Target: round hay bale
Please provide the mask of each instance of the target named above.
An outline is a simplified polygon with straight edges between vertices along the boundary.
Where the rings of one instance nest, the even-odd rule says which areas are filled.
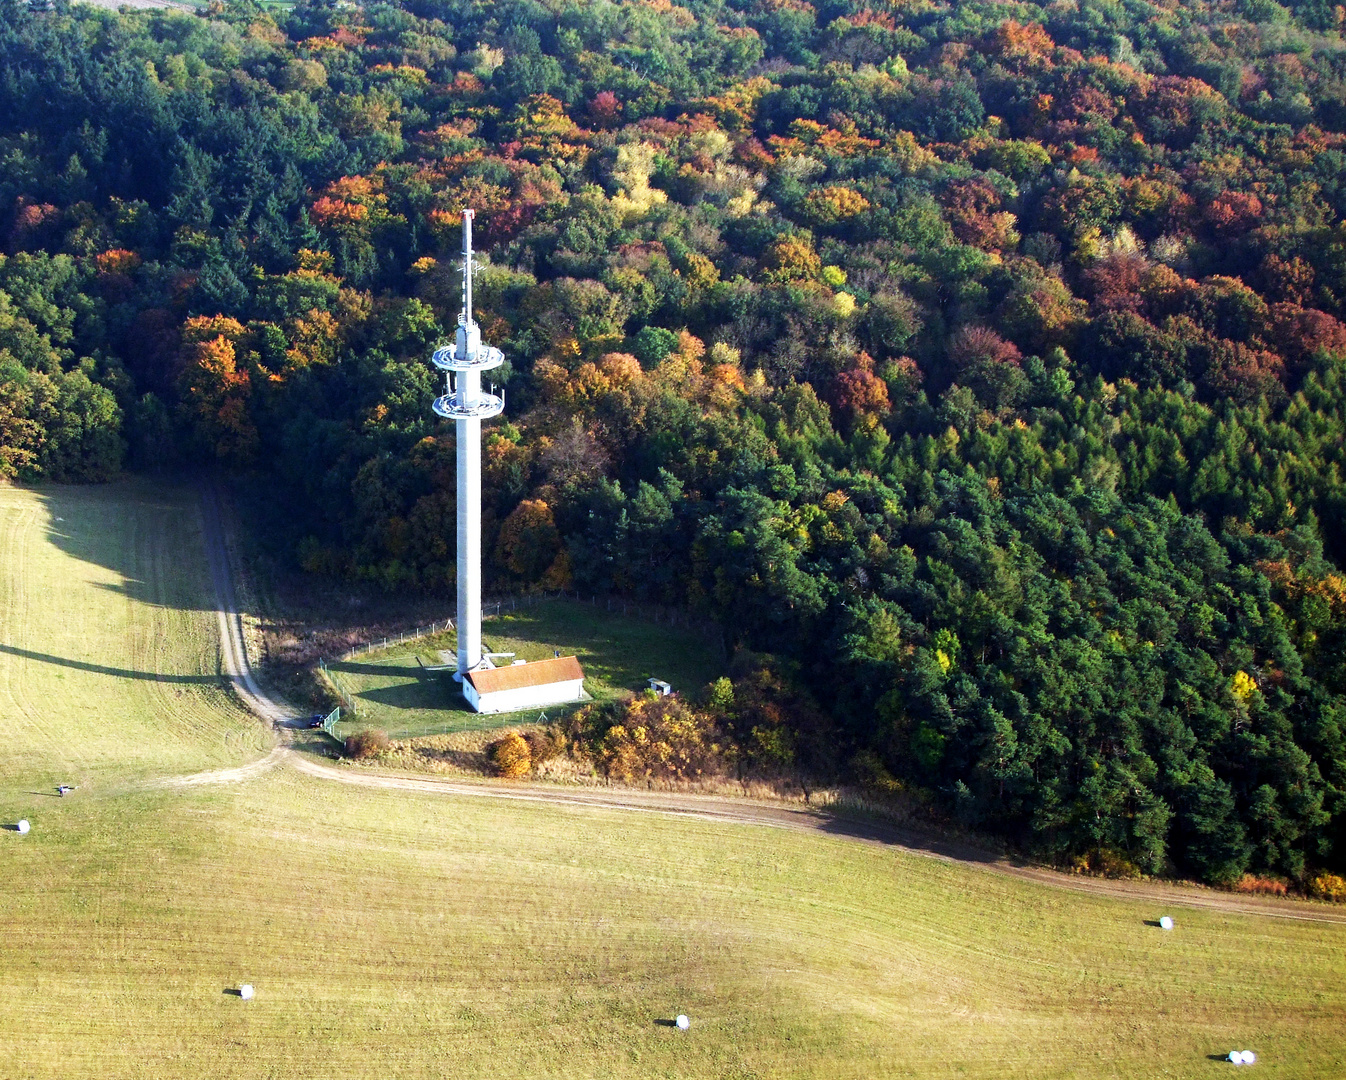
[[[689,1019],[685,1014],[681,1014],[676,1017],[675,1023],[678,1029],[684,1031],[689,1030],[690,1023]]]
[[[1242,1065],[1242,1052],[1238,1050],[1231,1050],[1227,1056],[1228,1061],[1236,1065]]]
[[[1163,916],[1159,921],[1160,927],[1165,930],[1172,930],[1174,927],[1174,923],[1172,918],[1168,916]]]
[[[1256,1055],[1251,1051],[1245,1050],[1241,1052],[1242,1064],[1248,1065],[1256,1063]]]
[[[245,984],[240,987],[239,995],[244,1000],[251,1000],[254,996],[254,987],[250,984]]]
[[[30,823],[25,819],[17,822],[16,829],[22,835],[26,835],[30,830]]]

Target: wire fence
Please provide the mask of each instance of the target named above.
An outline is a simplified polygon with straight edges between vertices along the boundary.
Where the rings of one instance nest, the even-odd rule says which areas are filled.
[[[353,716],[359,714],[358,703],[354,697],[346,691],[336,674],[329,667],[327,661],[319,656],[318,665],[322,679],[327,685],[339,698],[347,713]]]
[[[335,730],[336,724],[340,722],[341,716],[341,708],[339,706],[330,712],[327,716],[323,718],[321,725],[321,730],[338,743],[345,743],[336,733]]]
[[[447,632],[454,629],[454,620],[446,619],[441,622],[437,621],[413,630],[372,640],[368,642],[355,645],[339,658],[339,661],[348,661],[376,650],[382,650],[411,641]]]

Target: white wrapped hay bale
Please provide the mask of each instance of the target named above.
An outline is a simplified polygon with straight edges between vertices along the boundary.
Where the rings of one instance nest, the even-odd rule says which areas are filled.
[[[16,827],[18,832],[22,835],[26,835],[30,830],[30,823],[25,819],[18,821]]]
[[[689,1029],[690,1023],[689,1019],[685,1014],[681,1014],[676,1017],[675,1023],[678,1029],[682,1031],[685,1031]]]
[[[245,984],[240,987],[239,994],[243,1000],[251,1000],[254,996],[254,987],[250,984]]]
[[[1256,1055],[1251,1051],[1245,1050],[1241,1052],[1241,1064],[1248,1065],[1256,1063]]]
[[[1172,930],[1174,927],[1174,922],[1172,918],[1168,916],[1163,916],[1159,921],[1160,927],[1165,930]]]

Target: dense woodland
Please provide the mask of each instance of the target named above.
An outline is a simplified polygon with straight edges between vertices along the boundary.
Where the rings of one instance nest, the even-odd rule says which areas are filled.
[[[1295,879],[1346,864],[1346,415],[1346,12],[1323,1],[984,0],[405,0],[398,4],[305,3],[288,12],[218,1],[195,15],[0,1],[0,473],[21,480],[98,481],[128,470],[227,469],[282,507],[289,552],[307,571],[449,593],[453,578],[454,435],[428,409],[441,384],[427,357],[457,317],[459,210],[474,205],[484,259],[475,284],[486,339],[505,348],[508,413],[485,436],[488,568],[495,590],[572,586],[647,598],[712,617],[754,660],[702,704],[737,730],[747,758],[904,789],[971,827],[994,830],[1038,853],[1230,881],[1249,871]]]

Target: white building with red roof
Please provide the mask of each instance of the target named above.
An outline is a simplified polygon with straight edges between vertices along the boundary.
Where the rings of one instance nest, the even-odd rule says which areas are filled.
[[[500,668],[479,668],[463,673],[463,694],[478,713],[503,713],[585,700],[583,682],[584,673],[578,660],[574,655],[532,662],[519,662]]]

